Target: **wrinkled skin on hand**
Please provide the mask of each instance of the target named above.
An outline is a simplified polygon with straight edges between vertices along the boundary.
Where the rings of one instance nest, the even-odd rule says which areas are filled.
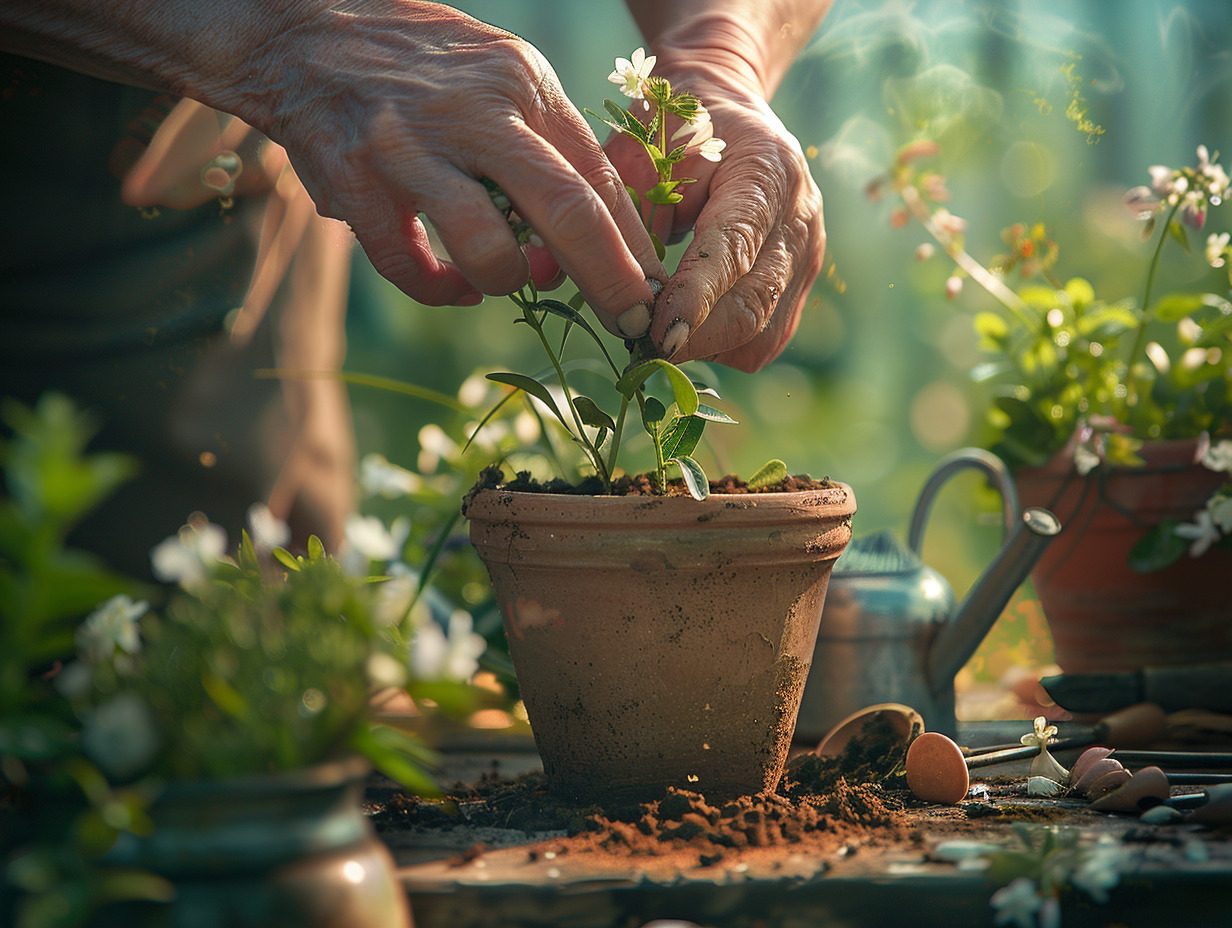
[[[488,177],[498,182],[611,332],[620,313],[652,297],[646,277],[667,278],[621,181],[582,116],[566,98],[552,69],[534,48],[517,37],[441,5],[410,0],[387,0],[357,6],[348,12],[322,11],[265,45],[259,57],[264,100],[278,100],[277,108],[251,121],[283,146],[322,214],[348,222],[376,269],[414,299],[432,305],[477,303],[480,294],[507,294],[526,284],[530,268],[526,257],[477,178]],[[433,253],[420,212],[431,221],[452,260],[442,260]],[[544,278],[556,273],[551,261],[535,261]]]
[[[670,355],[673,361],[707,358],[747,372],[759,370],[780,354],[797,329],[802,309],[823,262],[825,242],[821,197],[798,143],[761,98],[718,69],[698,62],[675,66],[661,55],[655,73],[696,94],[711,113],[715,135],[728,143],[718,164],[694,156],[678,164],[674,177],[697,177],[699,182],[681,187],[684,199],[673,207],[657,207],[654,229],[665,242],[694,227],[695,235],[656,304],[650,336],[661,347],[672,326],[688,325],[688,338]],[[607,152],[626,182],[641,192],[655,183],[655,173],[637,142],[618,136],[607,141]]]

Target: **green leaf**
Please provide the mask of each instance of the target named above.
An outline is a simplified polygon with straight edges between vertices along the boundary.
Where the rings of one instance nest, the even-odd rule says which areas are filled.
[[[1192,254],[1191,249],[1189,244],[1187,231],[1182,223],[1174,220],[1169,225],[1168,229],[1169,235],[1181,245],[1187,254]]]
[[[641,121],[617,104],[610,100],[604,100],[603,104],[604,108],[611,117],[611,121],[590,110],[586,110],[587,114],[602,121],[620,133],[636,139],[646,145],[649,140],[648,131],[646,127]]]
[[[325,548],[319,537],[315,535],[311,535],[308,540],[307,544],[307,548],[309,560],[314,562],[323,559],[326,555]]]
[[[771,459],[764,464],[747,480],[747,485],[750,490],[759,490],[776,485],[789,476],[786,464],[781,459]]]
[[[708,479],[702,467],[692,458],[686,455],[672,458],[670,463],[674,463],[680,468],[683,479],[691,496],[699,501],[707,499],[710,494]]]
[[[370,728],[360,728],[353,737],[353,745],[357,751],[368,759],[376,769],[417,795],[430,798],[442,796],[441,791],[433,779],[413,757],[408,750],[406,736],[385,726],[374,726]]]
[[[531,378],[520,374],[508,372],[500,372],[487,375],[487,379],[514,387],[540,400],[556,417],[568,430],[569,424],[559,409],[555,401],[544,385]]]
[[[661,261],[663,260],[666,254],[666,247],[658,235],[654,232],[650,230],[649,234],[656,253],[657,258]]]
[[[636,189],[630,185],[627,184],[623,185],[629,194],[639,215],[641,215],[643,210],[640,195]]]
[[[1135,572],[1146,573],[1161,569],[1173,563],[1183,556],[1189,544],[1187,540],[1176,534],[1175,529],[1180,523],[1173,519],[1168,519],[1153,528],[1135,543],[1129,553],[1129,564]]]
[[[574,404],[583,423],[590,426],[615,431],[615,423],[612,417],[604,411],[590,398],[584,395],[575,397]]]
[[[691,455],[702,437],[706,422],[701,418],[695,415],[676,419],[663,437],[661,448],[663,459],[671,459],[683,456]]]
[[[639,387],[654,373],[658,371],[665,373],[672,388],[675,399],[680,408],[681,414],[686,416],[695,414],[700,406],[697,392],[691,381],[678,367],[663,359],[651,359],[625,372],[617,382],[616,387],[625,396],[631,399]]]
[[[1166,295],[1156,302],[1152,308],[1152,316],[1159,321],[1174,322],[1191,315],[1207,305],[1207,294],[1183,293],[1175,293]]]
[[[1008,324],[999,314],[989,311],[984,311],[976,314],[974,318],[974,327],[977,334],[980,338],[999,348],[1004,345],[1009,333]]]
[[[682,200],[683,196],[675,191],[675,187],[679,185],[680,181],[675,180],[659,181],[659,182],[645,193],[645,198],[652,203],[659,205],[674,205]]]
[[[275,559],[287,569],[298,572],[301,568],[299,563],[295,556],[284,548],[280,547],[275,547],[272,552]]]
[[[615,363],[612,359],[601,337],[585,316],[576,308],[570,305],[554,299],[545,299],[537,302],[537,307],[551,314],[562,318],[586,331],[599,347],[613,371],[617,370]]]
[[[693,414],[697,417],[712,422],[727,424],[738,424],[738,421],[716,408],[703,404],[699,403],[698,410]]]
[[[663,404],[657,399],[653,397],[648,397],[642,405],[641,411],[643,424],[647,431],[653,434],[654,427],[661,423],[666,415],[666,410]]]

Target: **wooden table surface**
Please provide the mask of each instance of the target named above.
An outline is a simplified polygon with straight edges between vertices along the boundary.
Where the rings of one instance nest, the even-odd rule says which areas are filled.
[[[461,828],[435,833],[381,833],[399,864],[418,928],[493,928],[507,926],[588,928],[639,927],[655,919],[680,919],[715,928],[753,928],[757,926],[993,926],[995,913],[989,901],[1002,882],[988,870],[986,853],[961,859],[971,843],[1006,848],[1018,844],[1014,829],[1057,827],[1088,848],[1101,841],[1120,850],[1119,881],[1102,903],[1071,887],[1060,892],[1062,926],[1232,926],[1232,829],[1210,829],[1194,824],[1146,825],[1133,816],[1094,812],[1080,800],[1030,799],[1004,776],[1026,777],[1024,762],[972,772],[999,777],[989,801],[907,809],[901,837],[857,839],[823,853],[788,845],[725,854],[716,862],[570,853],[560,834]],[[530,740],[477,737],[447,753],[441,783],[472,782],[495,768],[507,777],[540,768]],[[1025,723],[981,723],[960,728],[960,741],[972,746],[1015,740]],[[1077,752],[1059,755],[1062,762],[1072,761]]]

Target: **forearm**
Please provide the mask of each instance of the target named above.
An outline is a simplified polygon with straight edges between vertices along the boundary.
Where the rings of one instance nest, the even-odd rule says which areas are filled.
[[[677,66],[699,55],[706,63],[719,65],[765,99],[770,100],[791,63],[811,38],[832,4],[832,0],[727,0],[719,4],[712,0],[626,0],[627,5],[653,52]]]
[[[259,3],[230,0],[206,3],[199,0],[6,0],[0,7],[0,48],[105,79],[189,97],[230,113],[252,109],[251,92],[259,82],[254,77],[263,48],[290,29],[318,0],[269,0]]]

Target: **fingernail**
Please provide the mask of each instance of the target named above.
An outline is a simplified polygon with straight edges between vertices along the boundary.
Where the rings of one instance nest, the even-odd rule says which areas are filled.
[[[478,305],[484,300],[484,294],[478,291],[464,295],[456,300],[453,305],[466,307]]]
[[[622,313],[616,320],[617,327],[626,338],[639,338],[644,335],[650,326],[651,318],[650,308],[645,303],[639,303]]]
[[[678,350],[688,338],[690,333],[690,326],[684,321],[677,318],[668,329],[664,337],[662,345],[662,355],[669,359],[675,355]]]

